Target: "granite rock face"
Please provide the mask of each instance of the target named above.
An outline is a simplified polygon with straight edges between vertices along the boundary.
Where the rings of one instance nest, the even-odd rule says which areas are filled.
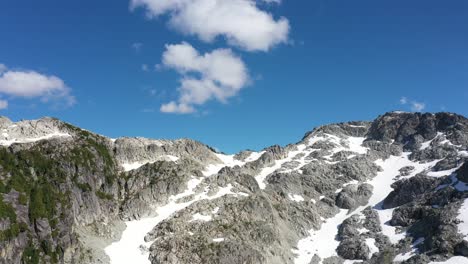
[[[468,245],[461,213],[468,195],[468,120],[462,116],[448,113],[431,114],[392,112],[383,115],[371,122],[351,122],[321,126],[308,133],[298,142],[284,147],[276,145],[259,151],[244,151],[235,155],[225,155],[202,143],[187,139],[175,140],[155,140],[140,138],[109,139],[52,118],[28,121],[13,122],[6,118],[0,118],[2,133],[0,140],[0,263],[108,263],[114,258],[103,251],[109,244],[120,240],[127,220],[136,223],[146,217],[155,217],[161,208],[173,207],[171,213],[163,217],[141,238],[140,249],[148,255],[148,263],[273,263],[344,263],[346,259],[368,263],[426,263],[446,260],[453,256],[468,256]]]

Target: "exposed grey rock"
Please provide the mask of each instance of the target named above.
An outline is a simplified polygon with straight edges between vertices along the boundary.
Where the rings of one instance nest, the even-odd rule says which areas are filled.
[[[468,162],[465,162],[459,170],[457,170],[456,174],[457,179],[458,179],[463,182],[468,183]]]
[[[452,155],[454,156],[449,156],[442,160],[437,163],[432,169],[434,171],[444,171],[452,169],[457,168],[459,165],[464,163],[464,159],[460,158],[456,155]]]
[[[414,171],[415,167],[413,166],[406,166],[404,167],[399,170],[400,172],[400,176],[408,176]]]
[[[464,240],[455,246],[455,255],[458,255],[468,257],[468,241]]]
[[[172,140],[153,140],[142,138],[118,138],[114,144],[114,150],[117,161],[121,164],[128,163],[132,163],[142,161],[154,162],[164,160],[169,161],[167,155],[175,156],[181,159],[189,159],[194,160],[202,164],[216,164],[221,162],[215,154],[215,151],[206,145],[196,141],[188,139]]]
[[[420,195],[427,192],[432,190],[440,184],[440,181],[436,178],[426,176],[422,175],[415,175],[417,176],[408,179],[404,179],[396,182],[392,185],[393,190],[385,199],[383,203],[383,208],[387,209],[396,207],[412,201]]]
[[[337,251],[338,255],[346,259],[357,260],[355,259],[366,260],[369,258],[369,253],[370,253],[369,249],[365,243],[364,241],[353,239],[344,239],[340,244],[337,249]]]
[[[104,264],[109,261],[103,250],[106,245],[119,239],[124,228],[121,220],[131,220],[154,214],[157,207],[166,204],[173,196],[187,190],[189,180],[196,179],[202,181],[194,190],[194,194],[178,199],[187,205],[158,224],[144,237],[152,246],[141,250],[148,250],[151,263],[250,263],[293,264],[298,240],[309,235],[310,230],[318,230],[324,222],[339,213],[339,207],[353,210],[367,204],[374,190],[368,183],[381,169],[375,164],[376,160],[402,155],[403,151],[411,152],[410,159],[415,162],[438,161],[431,171],[443,171],[456,168],[466,161],[459,153],[468,147],[468,121],[464,117],[447,113],[434,114],[402,113],[393,112],[384,115],[371,122],[354,122],[326,125],[307,133],[300,143],[266,148],[260,158],[240,166],[225,167],[213,175],[206,176],[201,173],[210,165],[221,164],[218,153],[207,145],[188,139],[174,140],[154,140],[139,138],[124,138],[112,140],[72,126],[52,118],[14,123],[5,118],[0,118],[0,128],[5,129],[8,136],[20,139],[39,138],[57,133],[70,135],[26,143],[17,142],[8,147],[0,147],[0,190],[2,199],[15,212],[15,218],[0,218],[0,231],[6,231],[17,225],[19,229],[8,241],[0,241],[0,264],[22,263],[22,254],[27,249],[37,253],[39,263],[57,262],[74,264],[95,263]],[[431,260],[443,261],[454,255],[467,255],[466,242],[458,231],[456,218],[462,202],[468,195],[456,185],[468,181],[467,165],[457,170],[457,175],[435,178],[422,174],[412,177],[415,167],[404,167],[393,176],[401,179],[392,186],[394,190],[383,202],[383,208],[394,208],[391,224],[409,236],[395,245],[383,234],[378,212],[382,204],[367,208],[349,216],[339,227],[337,256],[323,259],[321,263],[343,263],[345,259],[364,260],[364,263],[391,263],[396,254],[408,251],[416,239],[424,237],[424,242],[417,245],[418,253],[405,263],[425,263]],[[369,150],[365,155],[335,148],[347,145],[346,137],[365,137],[364,145]],[[27,178],[22,181],[32,183],[26,191],[9,183],[20,171]],[[278,166],[265,179],[266,188],[261,189],[255,177],[264,169],[273,166]],[[54,205],[32,213],[30,205],[34,201],[50,202]],[[374,239],[379,252],[371,256],[365,239]],[[229,185],[232,193],[214,199],[215,193]],[[290,156],[291,151],[302,150],[305,143],[305,150],[280,165],[276,162]],[[253,152],[246,151],[233,156],[238,161],[245,161]],[[143,166],[130,171],[123,171],[123,165],[135,163]],[[192,200],[202,193],[212,198],[199,201]],[[195,214],[209,216],[207,221],[193,219]],[[320,256],[315,255],[310,263],[320,263]],[[310,145],[310,139],[324,138]],[[2,190],[6,183],[10,189]]]
[[[366,205],[369,199],[372,194],[373,187],[369,184],[359,184],[361,185],[354,184],[350,184],[343,188],[343,190],[337,195],[336,200],[336,205],[341,208],[346,209],[354,209],[360,206]]]

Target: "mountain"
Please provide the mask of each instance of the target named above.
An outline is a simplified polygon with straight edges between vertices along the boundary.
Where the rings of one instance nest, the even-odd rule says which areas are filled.
[[[468,263],[468,124],[468,118],[450,113],[421,113],[389,112],[370,122],[353,122],[325,125],[308,132],[299,142],[282,147],[276,145],[258,152],[246,151],[233,155],[225,155],[202,143],[188,139],[172,140],[154,140],[142,138],[127,138],[111,139],[82,129],[53,118],[15,122],[0,117],[0,263],[153,263],[224,263],[301,264],[330,263]]]

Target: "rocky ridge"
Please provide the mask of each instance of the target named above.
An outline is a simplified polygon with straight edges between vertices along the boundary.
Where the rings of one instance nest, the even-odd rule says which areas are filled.
[[[466,161],[468,157],[468,119],[451,113],[430,114],[390,112],[371,122],[352,122],[322,126],[306,134],[300,142],[283,147],[274,145],[259,152],[247,151],[234,155],[224,155],[201,143],[190,140],[152,140],[140,138],[109,139],[51,118],[13,123],[6,118],[1,118],[0,157],[0,232],[0,263],[146,263],[354,263],[425,263],[445,261],[468,256],[468,224],[463,221],[464,203],[468,195]]]

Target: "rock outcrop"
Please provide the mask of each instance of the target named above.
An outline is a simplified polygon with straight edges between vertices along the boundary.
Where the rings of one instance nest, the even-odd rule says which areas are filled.
[[[428,263],[432,261],[444,261],[454,256],[468,256],[468,224],[463,221],[464,203],[468,196],[468,120],[462,116],[448,113],[431,114],[392,112],[383,115],[371,122],[354,122],[326,125],[309,132],[297,143],[283,147],[275,145],[259,152],[245,151],[232,156],[219,153],[205,144],[188,139],[174,140],[153,140],[141,138],[110,139],[52,118],[15,122],[0,117],[0,256],[0,264],[33,263],[108,263],[116,258],[105,250],[111,243],[123,239],[124,221],[135,223],[146,217],[159,219],[140,239],[138,254],[146,254],[149,263],[305,263],[343,263],[346,259],[368,263]]]

